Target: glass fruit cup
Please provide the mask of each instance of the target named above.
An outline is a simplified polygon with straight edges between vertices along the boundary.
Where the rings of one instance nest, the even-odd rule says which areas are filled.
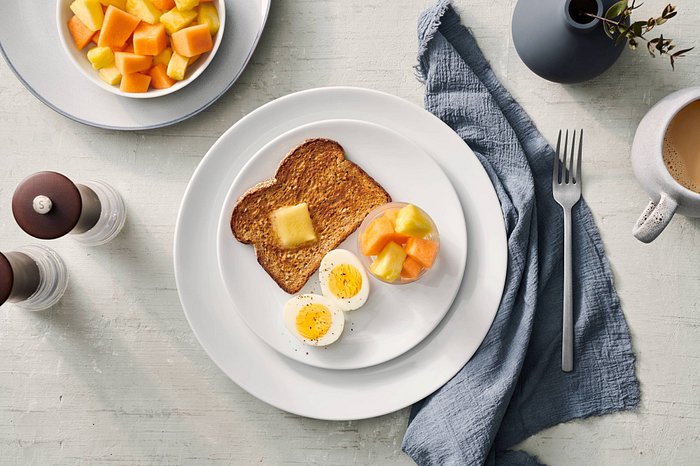
[[[416,205],[403,202],[391,202],[377,207],[366,216],[358,230],[357,246],[360,259],[368,272],[380,281],[391,284],[407,284],[419,280],[435,267],[438,259],[440,242],[438,229],[430,216]],[[396,232],[397,224],[400,224],[400,233]]]

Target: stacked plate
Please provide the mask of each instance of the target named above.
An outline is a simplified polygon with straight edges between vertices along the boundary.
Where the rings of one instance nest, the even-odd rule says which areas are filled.
[[[319,419],[346,420],[373,417],[397,410],[424,398],[445,383],[471,358],[489,329],[501,299],[507,263],[506,237],[500,205],[487,175],[471,150],[450,128],[428,112],[394,96],[359,88],[324,88],[297,93],[272,102],[251,113],[228,130],[207,153],[192,178],[184,197],[175,231],[175,271],[181,302],[193,331],[211,358],[233,381],[261,400],[290,412]],[[345,332],[339,341],[326,348],[303,347],[286,331],[281,317],[283,304],[289,298],[258,265],[252,247],[235,241],[228,225],[235,201],[246,189],[273,175],[281,159],[303,140],[320,136],[338,141],[345,149],[347,158],[361,166],[398,201],[412,202],[426,210],[438,225],[441,240],[440,263],[421,282],[399,287],[373,281],[370,299],[363,308],[346,314],[352,332]],[[354,234],[341,246],[354,251]],[[305,291],[317,291],[312,278]]]

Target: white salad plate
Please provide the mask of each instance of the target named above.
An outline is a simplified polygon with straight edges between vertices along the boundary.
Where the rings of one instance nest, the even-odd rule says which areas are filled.
[[[428,112],[395,96],[366,89],[339,87],[309,90],[282,97],[259,108],[236,123],[213,145],[196,170],[184,194],[177,222],[174,243],[174,268],[179,295],[186,317],[198,340],[209,356],[232,381],[262,401],[294,414],[326,420],[347,420],[374,417],[401,409],[431,394],[459,371],[479,347],[492,323],[501,300],[507,265],[507,246],[503,216],[497,196],[488,176],[472,151],[448,126]],[[281,134],[305,124],[327,119],[351,119],[367,121],[389,128],[412,140],[435,160],[449,178],[461,202],[469,239],[467,264],[462,284],[450,310],[430,335],[409,351],[382,364],[355,370],[329,370],[294,361],[273,349],[248,328],[230,297],[219,271],[216,241],[221,210],[231,186],[245,164],[266,144]]]
[[[97,127],[122,130],[141,130],[161,127],[180,122],[202,111],[224,94],[239,77],[252,55],[264,28],[271,0],[226,0],[226,26],[221,44],[212,61],[202,75],[186,87],[171,94],[149,99],[135,99],[117,95],[97,86],[75,67],[63,48],[57,30],[55,1],[1,0],[0,5],[0,49],[8,65],[28,90],[49,107],[61,114],[78,122]]]
[[[450,181],[435,161],[414,143],[397,132],[376,124],[357,120],[326,120],[303,125],[285,133],[269,142],[248,161],[234,181],[225,200],[218,226],[218,260],[222,278],[237,312],[256,334],[280,353],[305,364],[330,369],[356,369],[383,363],[409,350],[421,341],[438,325],[449,309],[461,285],[467,256],[467,240],[465,222],[460,201]],[[391,285],[370,277],[370,292],[368,300],[362,308],[345,313],[345,329],[339,341],[324,347],[311,347],[300,342],[284,325],[283,307],[292,296],[281,289],[257,262],[253,246],[241,243],[234,238],[230,224],[233,208],[238,199],[253,186],[273,176],[283,157],[305,140],[319,137],[337,141],[343,147],[347,159],[361,167],[389,193],[393,200],[417,205],[431,216],[440,234],[440,252],[434,268],[417,282],[404,285]],[[317,271],[299,293],[322,294]],[[356,231],[339,246],[359,256]],[[234,154],[238,144],[232,139],[226,139],[217,149]]]

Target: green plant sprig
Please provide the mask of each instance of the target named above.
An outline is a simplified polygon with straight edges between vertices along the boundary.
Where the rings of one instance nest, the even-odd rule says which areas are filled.
[[[630,18],[633,12],[642,5],[636,5],[636,0],[622,0],[613,4],[605,13],[603,17],[588,13],[584,13],[588,16],[602,21],[605,34],[611,39],[615,40],[616,45],[625,39],[632,50],[637,50],[640,40],[645,41],[649,52],[652,57],[664,55],[669,57],[671,66],[675,71],[675,60],[684,57],[686,53],[694,49],[693,47],[676,51],[676,46],[671,39],[664,38],[663,34],[650,39],[644,36],[656,27],[664,24],[678,13],[674,5],[668,4],[659,17],[652,17],[645,21],[632,22]]]

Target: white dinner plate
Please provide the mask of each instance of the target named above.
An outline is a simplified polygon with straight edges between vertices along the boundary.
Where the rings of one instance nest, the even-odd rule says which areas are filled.
[[[0,0],[0,49],[7,63],[27,89],[50,108],[67,117],[85,124],[102,128],[124,130],[141,130],[167,126],[184,120],[204,110],[226,92],[241,74],[256,47],[267,18],[271,0],[226,0],[226,25],[222,42],[214,58],[202,75],[184,88],[169,95],[151,99],[134,99],[116,95],[96,86],[71,63],[60,42],[56,25],[56,1]]]
[[[177,220],[174,244],[174,266],[178,290],[185,314],[198,340],[210,357],[232,381],[261,400],[288,412],[319,419],[346,420],[379,416],[405,407],[427,396],[449,380],[474,354],[490,327],[501,299],[507,264],[507,246],[502,212],[494,189],[485,171],[471,150],[448,126],[428,112],[397,97],[371,90],[341,87],[317,89],[291,94],[264,105],[235,124],[213,145],[196,170],[186,190]],[[317,368],[291,360],[273,349],[250,330],[236,310],[219,274],[216,241],[220,211],[232,183],[246,162],[269,141],[289,130],[310,122],[338,118],[369,121],[392,129],[414,141],[439,164],[454,186],[463,208],[469,241],[467,264],[462,285],[450,310],[433,332],[411,350],[385,363],[366,368],[340,371]],[[229,140],[235,140],[235,152],[222,151],[220,147],[230,147]]]
[[[309,365],[332,369],[356,369],[382,363],[404,353],[424,339],[437,325],[449,309],[461,285],[467,254],[467,238],[462,206],[449,180],[436,162],[414,143],[398,133],[382,126],[358,120],[326,120],[300,126],[272,140],[248,161],[234,181],[224,203],[219,222],[218,253],[221,275],[236,310],[255,333],[282,354]],[[415,283],[398,286],[370,278],[370,297],[361,309],[345,313],[346,327],[340,340],[327,347],[309,347],[290,334],[284,324],[282,308],[292,296],[281,289],[257,262],[253,246],[237,242],[232,233],[230,223],[232,211],[237,200],[254,185],[272,177],[284,156],[305,140],[319,137],[335,140],[344,148],[346,158],[358,164],[388,192],[394,201],[413,203],[430,214],[440,233],[440,253],[434,269]],[[300,293],[322,293],[316,272]],[[356,231],[339,246],[359,255]],[[229,138],[222,141],[217,150],[234,154],[237,149],[237,141]]]

